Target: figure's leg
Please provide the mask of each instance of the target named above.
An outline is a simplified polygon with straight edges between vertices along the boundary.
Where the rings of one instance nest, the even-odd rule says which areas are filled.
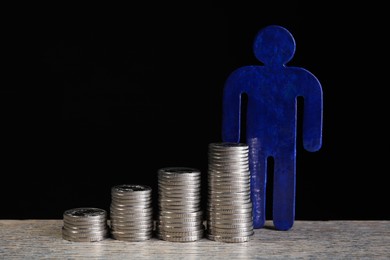
[[[283,151],[279,151],[278,155],[274,159],[274,176],[273,199],[273,222],[276,229],[281,230],[286,230],[290,229],[293,225],[294,220],[295,216],[295,189],[296,181],[295,177],[296,175],[295,158],[295,154],[294,149],[283,149]]]
[[[259,146],[258,138],[252,138],[247,140],[249,147],[249,165],[251,177],[251,198],[253,206],[253,224],[255,229],[261,228],[264,226],[266,218],[266,211],[265,213],[266,205],[266,178],[267,171],[266,158]]]

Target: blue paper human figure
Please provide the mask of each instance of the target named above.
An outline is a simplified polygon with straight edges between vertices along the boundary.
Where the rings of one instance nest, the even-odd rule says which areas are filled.
[[[247,93],[246,136],[246,141],[249,146],[249,167],[251,175],[251,197],[253,205],[253,222],[254,228],[263,228],[266,218],[266,194],[267,158],[272,157],[274,161],[273,210],[272,216],[274,227],[279,230],[289,230],[293,225],[295,217],[296,150],[297,122],[297,97],[303,97],[303,147],[308,151],[313,152],[319,150],[322,144],[323,99],[321,84],[313,74],[303,68],[293,67],[288,67],[284,65],[291,60],[295,52],[295,40],[289,31],[283,27],[275,25],[265,27],[259,31],[255,39],[253,47],[256,58],[265,64],[262,66],[247,66],[239,68],[230,75],[225,84],[223,94],[223,108],[222,139],[226,142],[240,142],[241,109],[241,98],[243,93]]]

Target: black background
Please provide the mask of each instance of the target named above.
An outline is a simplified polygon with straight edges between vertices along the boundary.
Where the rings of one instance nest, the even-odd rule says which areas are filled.
[[[296,219],[305,220],[350,219],[390,219],[388,203],[389,195],[387,182],[389,145],[387,94],[388,88],[385,35],[383,7],[358,5],[343,7],[322,4],[285,6],[280,3],[274,5],[237,3],[233,4],[153,4],[117,6],[35,6],[14,9],[3,31],[4,80],[0,92],[2,136],[1,140],[1,203],[0,218],[24,219],[29,218],[61,218],[65,209],[88,206],[109,209],[110,189],[113,185],[128,183],[149,185],[153,188],[155,207],[157,203],[157,170],[162,167],[181,166],[198,168],[203,172],[204,193],[206,189],[208,143],[221,141],[221,101],[224,82],[231,72],[241,66],[262,64],[253,56],[252,43],[257,31],[270,24],[282,25],[293,34],[297,45],[295,56],[287,65],[303,67],[313,73],[321,82],[324,94],[324,114],[323,145],[320,151],[311,154],[303,149],[300,142],[297,148],[297,174]],[[267,218],[271,220],[271,203],[267,203]]]

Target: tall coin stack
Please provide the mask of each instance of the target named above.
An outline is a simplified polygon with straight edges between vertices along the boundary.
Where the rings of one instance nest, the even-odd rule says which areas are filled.
[[[63,215],[63,220],[62,235],[63,239],[75,242],[91,242],[100,241],[108,237],[109,233],[107,222],[107,212],[103,209],[87,207],[82,208],[77,208],[66,210]]]
[[[153,219],[152,196],[152,190],[149,186],[141,185],[124,184],[122,185],[118,185],[111,188],[110,224],[111,228],[111,234],[114,239],[126,241],[142,241],[150,239],[153,233]]]
[[[197,169],[182,167],[170,167],[158,169],[158,179],[159,199],[158,203],[159,207],[159,212],[158,221],[156,229],[158,238],[164,240],[172,242],[186,242],[195,241],[200,239],[204,236],[203,213],[201,209],[201,172]]]
[[[221,143],[213,143],[209,144],[208,185],[207,218],[207,238],[215,241],[236,243],[249,241],[250,237],[254,233],[253,228],[252,205],[250,197],[250,176],[248,158],[249,149],[247,145],[242,143],[232,143],[225,142]]]

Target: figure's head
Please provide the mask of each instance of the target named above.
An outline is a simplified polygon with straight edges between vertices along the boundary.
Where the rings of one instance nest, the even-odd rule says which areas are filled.
[[[289,31],[281,26],[272,25],[266,27],[259,31],[255,39],[253,47],[256,58],[262,62],[266,65],[283,65],[292,59],[295,52],[295,41],[293,37]]]

